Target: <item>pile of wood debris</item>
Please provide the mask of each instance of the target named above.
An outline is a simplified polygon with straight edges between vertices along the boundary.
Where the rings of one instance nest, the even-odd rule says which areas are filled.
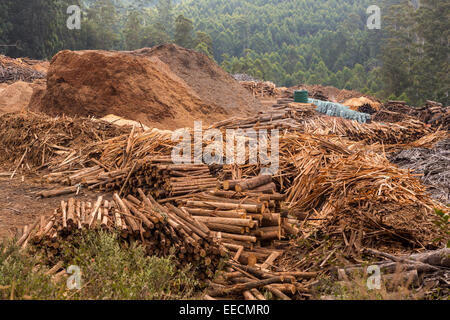
[[[415,148],[399,151],[394,153],[389,156],[389,160],[393,163],[397,164],[399,167],[413,170],[415,173],[423,175],[420,178],[422,182],[426,185],[434,198],[448,204],[450,200],[450,139],[440,140],[433,148]]]
[[[18,81],[31,82],[37,79],[43,79],[47,76],[45,73],[38,71],[32,66],[40,61],[36,61],[28,59],[15,59],[0,55],[0,83],[9,83]]]
[[[84,203],[73,198],[64,201],[48,220],[41,219],[18,235],[20,245],[32,243],[44,250],[57,263],[60,241],[83,235],[83,230],[99,228],[119,231],[125,243],[140,241],[150,254],[167,255],[171,246],[182,265],[190,262],[197,266],[202,279],[211,279],[224,258],[226,269],[210,283],[206,298],[229,298],[264,299],[263,289],[278,299],[310,299],[318,274],[330,272],[338,263],[357,264],[365,249],[389,251],[435,249],[444,243],[435,239],[443,233],[435,224],[434,208],[447,209],[429,196],[424,185],[408,170],[399,168],[387,160],[385,151],[432,145],[444,137],[442,132],[433,130],[419,121],[411,120],[389,126],[378,123],[361,125],[349,120],[319,116],[312,105],[279,101],[272,111],[255,117],[230,119],[211,126],[220,129],[280,129],[279,146],[280,160],[278,173],[273,176],[260,175],[260,164],[230,165],[178,165],[171,163],[171,152],[176,142],[172,141],[170,132],[141,130],[137,127],[119,128],[112,124],[90,119],[45,119],[38,115],[9,115],[0,119],[0,130],[4,144],[16,160],[15,169],[25,164],[49,170],[43,175],[48,182],[67,184],[66,188],[42,191],[41,197],[75,193],[80,189],[111,191],[110,199],[106,194],[93,204]],[[302,239],[302,244],[295,244],[292,239]]]
[[[265,82],[261,81],[240,81],[241,85],[252,93],[254,97],[262,98],[267,97],[272,97],[276,95],[276,86],[274,83],[266,81]]]
[[[80,150],[85,148],[89,149],[89,145],[93,143],[117,136],[125,132],[129,132],[130,128],[124,128],[113,125],[107,122],[89,118],[78,118],[62,117],[52,118],[43,114],[28,112],[22,113],[11,113],[0,116],[0,143],[5,151],[0,154],[0,161],[5,162],[12,162],[17,161],[16,167],[17,169],[21,166],[30,170],[33,168],[41,169],[45,167],[59,166],[64,163],[64,159],[75,157],[79,157]]]
[[[393,122],[397,122],[413,117],[425,123],[430,125],[434,128],[441,128],[448,131],[450,127],[450,107],[445,107],[441,104],[433,101],[427,101],[423,107],[418,108],[410,107],[403,101],[387,101],[389,102],[383,105],[379,113],[376,114],[374,120],[378,121]]]

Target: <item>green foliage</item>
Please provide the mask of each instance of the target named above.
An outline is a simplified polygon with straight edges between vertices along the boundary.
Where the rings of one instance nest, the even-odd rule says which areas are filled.
[[[194,44],[193,35],[193,26],[192,21],[186,18],[182,15],[179,15],[176,20],[175,25],[175,33],[174,37],[175,43],[183,47],[188,48],[192,48],[193,44]]]
[[[447,240],[446,246],[450,249],[450,229],[449,214],[445,214],[442,210],[438,209],[434,209],[436,215],[438,216],[438,220],[435,222],[438,227],[442,230],[443,236],[437,238],[436,240],[437,242],[441,242],[443,240]]]
[[[0,47],[0,51],[12,56],[27,56],[35,58],[49,58],[61,49],[101,49],[128,50],[170,42],[202,52],[215,59],[227,71],[233,73],[247,73],[257,78],[274,82],[281,86],[291,86],[303,83],[328,85],[371,93],[384,100],[392,94],[397,97],[406,94],[408,102],[419,106],[426,98],[450,105],[448,60],[449,42],[449,1],[421,0],[421,7],[415,11],[408,0],[383,0],[376,3],[382,10],[382,30],[369,30],[366,25],[368,16],[366,10],[374,1],[306,0],[278,1],[268,0],[93,0],[44,0],[40,1],[4,0],[0,3],[0,44],[13,44],[21,40],[21,47]],[[73,4],[80,4],[83,11],[82,30],[67,30],[66,25],[66,7]]]
[[[0,244],[0,300],[11,299],[62,299],[65,289],[62,285],[52,282],[50,276],[45,275],[47,269],[43,267],[39,267],[40,262],[38,257],[28,254],[16,246],[14,242],[4,242]]]
[[[181,270],[177,269],[172,256],[166,258],[150,257],[145,255],[145,250],[142,246],[134,245],[123,247],[119,240],[118,235],[104,232],[90,232],[68,242],[63,243],[61,247],[62,253],[61,259],[66,269],[71,265],[77,265],[81,271],[81,290],[67,290],[65,278],[58,282],[45,274],[49,267],[42,265],[43,259],[37,254],[21,250],[12,243],[0,245],[0,299],[52,299],[186,299],[194,297],[197,282],[189,269]]]

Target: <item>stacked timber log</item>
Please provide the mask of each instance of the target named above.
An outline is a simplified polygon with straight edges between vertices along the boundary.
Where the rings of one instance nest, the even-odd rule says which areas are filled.
[[[288,104],[278,104],[273,107],[271,111],[261,112],[255,116],[244,118],[240,118],[234,117],[214,124],[209,128],[230,129],[243,129],[266,130],[277,129],[284,130],[282,129],[293,130],[293,131],[302,129],[301,123],[306,119],[314,118],[320,115],[315,111],[315,107],[311,104],[290,103]]]
[[[276,86],[275,84],[271,82],[255,81],[240,81],[241,85],[252,93],[254,97],[271,97],[275,96],[276,92]]]
[[[377,121],[398,122],[413,117],[435,128],[441,128],[448,130],[450,126],[450,107],[445,107],[440,103],[427,100],[423,107],[417,108],[409,106],[403,101],[389,101],[384,105],[382,110],[377,114],[375,118]]]
[[[217,179],[210,172],[208,165],[202,164],[173,164],[171,157],[147,157],[143,159],[136,161],[127,168],[108,171],[103,167],[98,165],[68,174],[67,172],[51,173],[46,176],[47,181],[66,184],[72,187],[41,192],[39,196],[47,197],[76,192],[78,186],[86,187],[90,190],[113,191],[118,191],[122,194],[130,194],[137,195],[139,188],[150,192],[152,196],[158,199],[165,197],[166,198],[177,197],[216,188],[219,184]]]
[[[144,193],[142,189],[138,189],[139,197],[129,195],[122,199],[116,192],[111,201],[100,196],[95,203],[79,201],[71,198],[66,201],[61,201],[60,207],[48,218],[41,217],[33,225],[25,227],[23,232],[18,239],[18,245],[25,247],[30,242],[43,249],[50,261],[58,261],[62,240],[75,241],[76,236],[87,230],[103,229],[111,232],[115,230],[120,233],[120,237],[128,243],[138,241],[144,246],[149,255],[168,256],[171,252],[181,266],[191,263],[196,267],[201,278],[212,277],[222,258],[226,256],[226,249],[216,241],[208,227],[203,223],[195,219],[187,212],[171,205],[163,206],[157,203],[153,197]]]
[[[450,107],[445,107],[441,104],[433,101],[426,101],[425,106],[421,108],[417,108],[415,114],[420,120],[436,128],[441,127],[446,130],[449,130],[450,126]]]
[[[214,190],[199,193],[187,199],[179,199],[177,202],[180,209],[192,215],[194,219],[206,225],[211,231],[213,236],[229,250],[233,252],[236,260],[245,265],[254,265],[263,264],[266,259],[273,254],[272,246],[286,236],[298,234],[299,230],[294,224],[299,220],[293,218],[289,219],[284,204],[285,195],[277,193],[272,188],[268,194],[256,190],[262,186],[272,185],[272,176],[259,176],[248,179],[224,181],[224,185],[228,189],[233,185],[233,190]]]

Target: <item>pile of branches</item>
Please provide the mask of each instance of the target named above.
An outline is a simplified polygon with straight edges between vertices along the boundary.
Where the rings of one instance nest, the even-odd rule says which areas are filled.
[[[266,300],[270,300],[269,296],[280,300],[303,300],[311,297],[311,290],[310,288],[313,283],[312,279],[317,276],[317,272],[283,271],[272,271],[268,269],[240,264],[233,259],[226,263],[226,270],[222,272],[211,282],[205,299],[209,300],[224,299]],[[271,265],[267,263],[266,267]]]
[[[26,168],[36,167],[39,168],[57,166],[63,163],[69,158],[79,158],[81,149],[88,148],[87,146],[122,134],[130,130],[129,128],[118,127],[107,122],[86,118],[71,118],[66,116],[54,118],[38,113],[27,112],[25,113],[13,113],[0,116],[0,144],[3,148],[0,157],[0,161],[9,162],[16,161],[16,168],[23,164]]]
[[[412,170],[416,173],[421,175],[420,179],[427,187],[434,198],[448,204],[450,201],[450,139],[445,139],[435,144],[434,148],[415,148],[404,150],[390,154],[389,159],[392,163],[397,164],[399,167]]]
[[[46,77],[46,74],[39,72],[26,63],[20,59],[14,59],[1,55],[0,56],[0,83],[9,83],[19,81],[32,82],[37,79],[42,79]]]
[[[441,128],[448,131],[450,127],[450,107],[445,107],[440,103],[432,101],[427,101],[423,107],[417,108],[408,106],[405,101],[388,101],[376,115],[375,114],[374,120],[384,122],[399,122],[407,119],[414,118],[432,126],[434,128]]]
[[[433,241],[441,233],[434,224],[435,218],[433,209],[441,206],[430,198],[423,184],[407,170],[400,169],[388,161],[385,156],[368,150],[359,144],[334,136],[327,136],[292,133],[280,138],[280,170],[276,177],[281,191],[286,191],[291,214],[307,219],[302,232],[307,235],[319,230],[326,234],[339,234],[342,242],[347,242],[358,234],[363,245],[377,246],[392,242],[421,247],[428,245],[433,246]],[[259,166],[242,166],[242,176],[254,176],[259,170]]]

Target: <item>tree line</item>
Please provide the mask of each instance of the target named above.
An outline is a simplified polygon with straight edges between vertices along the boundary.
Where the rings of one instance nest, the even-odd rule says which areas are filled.
[[[288,1],[274,0],[72,0],[3,0],[0,4],[0,52],[13,56],[26,56],[42,59],[48,59],[61,49],[89,49],[130,50],[171,42],[202,52],[214,59],[229,73],[246,73],[260,79],[272,81],[281,86],[293,86],[301,83],[330,85],[344,89],[356,90],[385,99],[400,99],[419,106],[426,98],[450,104],[448,95],[449,87],[448,57],[449,47],[449,2],[435,0],[420,0],[420,9],[415,9],[408,0],[381,0],[376,3],[381,9],[382,19],[381,30],[369,30],[366,25],[368,17],[366,10],[375,1],[371,0],[294,0]],[[67,6],[78,4],[82,9],[81,30],[69,30],[66,26]]]

